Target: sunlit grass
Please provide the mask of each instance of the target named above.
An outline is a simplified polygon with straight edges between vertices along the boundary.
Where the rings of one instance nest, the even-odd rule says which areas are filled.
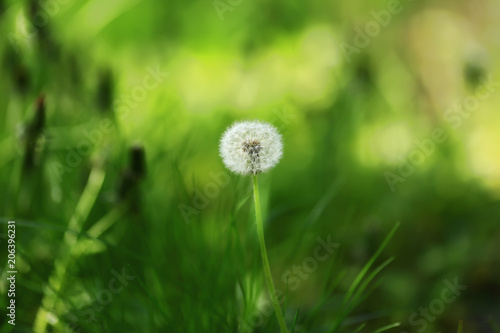
[[[210,2],[160,4],[150,0],[101,3],[95,0],[63,4],[42,30],[16,53],[9,42],[8,32],[22,33],[29,18],[29,5],[15,1],[3,1],[7,9],[0,14],[0,53],[0,217],[2,229],[9,218],[17,220],[18,320],[14,331],[90,332],[246,332],[277,332],[279,327],[270,305],[260,257],[250,179],[227,174],[218,151],[220,133],[237,119],[258,119],[272,123],[282,133],[285,144],[283,159],[274,170],[258,179],[270,268],[276,288],[287,293],[283,316],[290,332],[379,332],[416,329],[409,321],[409,315],[439,295],[442,279],[458,276],[470,288],[429,325],[429,330],[456,331],[479,330],[477,304],[493,312],[496,305],[489,299],[498,279],[496,245],[498,214],[498,182],[496,94],[486,101],[455,130],[443,120],[441,107],[464,98],[474,90],[473,82],[462,80],[462,61],[457,52],[472,36],[459,34],[458,13],[425,12],[426,3],[409,8],[351,62],[344,60],[337,44],[349,38],[354,23],[346,16],[367,17],[375,5],[357,4],[282,3],[242,2],[221,21]],[[438,126],[450,136],[392,193],[385,180],[384,171],[396,172],[400,162]],[[318,237],[329,237],[341,246],[304,279],[293,270],[314,254]],[[46,121],[33,149],[34,167],[24,167],[29,125],[35,120],[35,101],[43,93],[46,100]],[[123,114],[119,109],[144,83],[152,68],[168,74]],[[442,43],[443,30],[429,41],[426,36],[435,32],[436,24],[423,19],[444,16],[453,40]],[[136,176],[130,147],[144,146],[146,167],[144,175]],[[110,292],[110,282],[123,268],[131,277],[120,292]],[[428,62],[437,51],[457,57],[446,63]],[[479,73],[496,75],[495,70],[478,62]],[[227,184],[219,185],[212,176],[226,173]],[[187,219],[179,208],[182,203],[194,209]],[[88,153],[77,153],[83,143],[88,142],[93,137]],[[64,174],[56,165],[68,165],[68,157],[74,162]],[[6,295],[6,281],[2,278],[0,294]],[[4,323],[2,330],[10,333],[13,328]],[[109,290],[112,300],[101,302]],[[217,195],[205,194],[215,186]],[[492,320],[490,326],[498,332],[498,325]],[[99,130],[108,120],[109,130]]]

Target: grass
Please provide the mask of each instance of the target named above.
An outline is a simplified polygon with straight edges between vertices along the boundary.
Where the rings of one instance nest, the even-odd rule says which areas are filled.
[[[266,288],[271,278],[284,296],[283,319],[289,332],[391,332],[416,330],[409,317],[440,297],[445,279],[467,285],[467,289],[428,324],[428,331],[471,331],[498,332],[496,293],[500,276],[498,261],[498,195],[496,146],[498,93],[483,101],[458,130],[449,127],[431,97],[458,96],[459,101],[473,93],[480,81],[461,74],[463,69],[473,67],[476,76],[499,75],[478,59],[438,64],[444,73],[454,73],[452,81],[437,68],[430,76],[423,56],[407,57],[408,41],[445,54],[461,54],[455,45],[465,45],[465,34],[451,34],[449,43],[427,38],[424,27],[439,34],[425,14],[434,15],[453,32],[456,22],[443,12],[470,18],[455,2],[443,2],[438,12],[431,3],[412,3],[366,48],[348,63],[337,50],[338,43],[351,40],[349,27],[367,17],[372,9],[355,3],[327,8],[322,4],[243,2],[220,19],[210,2],[195,1],[188,5],[175,0],[167,6],[148,0],[126,1],[118,8],[89,1],[67,3],[16,52],[8,33],[18,32],[23,13],[40,10],[36,1],[0,1],[0,75],[0,262],[6,263],[7,220],[16,220],[16,327],[2,322],[0,332],[277,332],[281,330]],[[259,177],[261,228],[256,229],[251,180],[226,172],[218,153],[219,138],[227,126],[239,119],[261,119],[278,127],[284,138],[284,159],[269,173]],[[450,136],[392,193],[384,178],[384,171],[398,171],[398,157],[408,158],[416,140],[423,141],[439,126]],[[262,269],[259,242],[265,232],[269,272]],[[164,72],[153,89],[144,89],[144,82],[153,83],[151,71]],[[100,9],[99,26],[85,15],[93,6]],[[340,246],[330,253],[315,250],[328,240]],[[0,285],[0,295],[7,295],[5,272]],[[0,297],[0,305],[6,309],[8,297]],[[495,43],[486,37],[478,45]],[[413,21],[422,23],[422,29],[414,29]]]

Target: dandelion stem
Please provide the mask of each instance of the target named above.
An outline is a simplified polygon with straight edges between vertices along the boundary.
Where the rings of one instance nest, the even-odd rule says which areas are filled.
[[[253,175],[254,196],[256,217],[257,231],[258,236],[260,245],[263,264],[264,271],[270,295],[274,308],[277,319],[281,329],[281,333],[287,333],[289,332],[286,326],[284,318],[277,297],[272,277],[267,254],[264,235],[260,201],[258,183],[257,175]]]

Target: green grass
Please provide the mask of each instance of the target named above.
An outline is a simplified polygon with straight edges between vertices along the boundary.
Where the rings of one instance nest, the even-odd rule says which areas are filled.
[[[261,259],[250,178],[233,175],[226,171],[217,151],[223,129],[238,119],[260,119],[274,124],[284,137],[284,157],[272,171],[259,177],[262,224],[275,289],[284,292],[283,317],[290,333],[417,331],[409,317],[441,296],[443,281],[456,279],[468,288],[431,321],[426,321],[428,331],[464,331],[498,332],[498,222],[500,213],[497,158],[499,94],[495,91],[455,129],[442,117],[448,106],[473,94],[484,76],[499,77],[498,71],[480,56],[482,49],[487,59],[499,58],[494,38],[481,32],[497,27],[487,14],[495,11],[487,6],[474,20],[463,2],[444,1],[438,11],[432,2],[409,3],[371,43],[347,62],[337,46],[354,39],[352,27],[371,21],[370,10],[382,11],[388,4],[297,2],[276,3],[243,1],[220,19],[210,1],[157,3],[151,0],[102,3],[91,0],[61,4],[54,15],[16,53],[8,34],[19,33],[23,16],[42,10],[37,1],[0,1],[0,259],[3,275],[0,284],[0,306],[5,310],[8,300],[5,267],[7,255],[7,220],[16,220],[16,327],[2,321],[0,332],[279,332],[279,325],[270,302]],[[405,158],[439,126],[449,136],[392,192],[383,176],[386,171],[397,172],[401,157]],[[320,243],[318,237],[340,245],[312,270],[304,270]],[[460,32],[465,25],[476,28],[477,36]],[[43,112],[39,97],[46,98]],[[144,82],[155,87],[143,90]]]

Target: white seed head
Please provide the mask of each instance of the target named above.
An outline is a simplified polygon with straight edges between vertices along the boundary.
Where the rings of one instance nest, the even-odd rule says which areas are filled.
[[[281,136],[275,127],[265,122],[253,121],[244,121],[235,123],[226,130],[223,135],[220,142],[220,154],[227,168],[236,173],[244,175],[253,175],[267,171],[276,165],[282,157],[283,146]]]

